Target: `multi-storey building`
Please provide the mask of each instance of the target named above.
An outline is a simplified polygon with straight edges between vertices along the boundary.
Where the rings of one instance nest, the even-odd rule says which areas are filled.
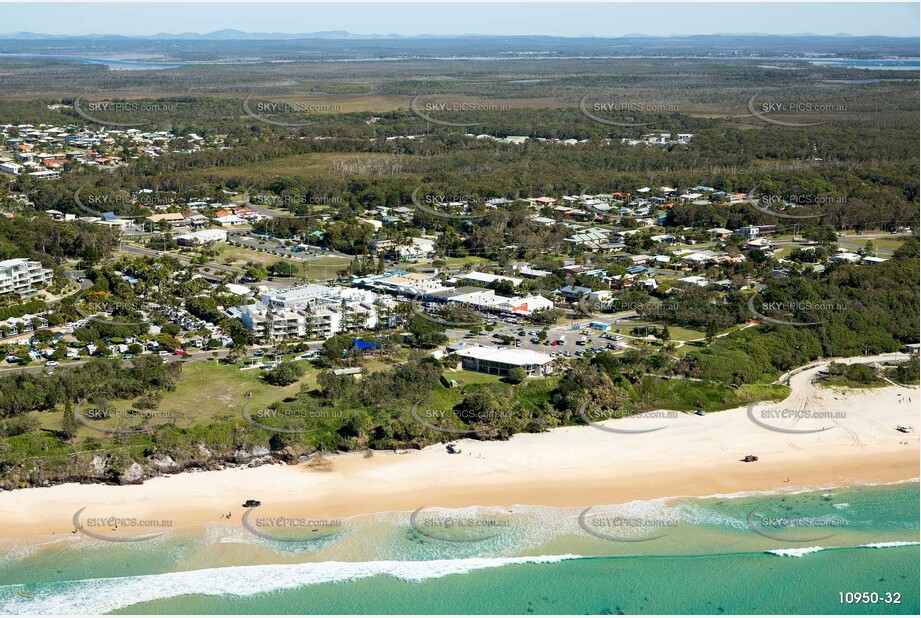
[[[33,290],[37,287],[49,282],[52,277],[52,270],[43,268],[39,262],[25,258],[17,258],[0,261],[0,294],[15,293],[23,294]]]
[[[297,337],[305,337],[315,339],[327,339],[338,333],[374,329],[382,322],[392,326],[389,307],[396,304],[393,300],[365,290],[311,284],[262,294],[257,302],[229,309],[227,314],[241,320],[244,326],[252,330],[257,340],[287,339]]]

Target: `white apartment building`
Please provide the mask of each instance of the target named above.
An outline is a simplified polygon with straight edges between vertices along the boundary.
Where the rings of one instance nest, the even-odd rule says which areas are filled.
[[[245,327],[252,330],[257,340],[268,340],[301,337],[327,339],[339,333],[374,329],[383,321],[393,327],[392,319],[387,316],[396,304],[393,300],[365,290],[310,284],[291,288],[263,293],[258,302],[229,309],[227,314],[242,321]]]
[[[25,258],[15,258],[0,262],[0,294],[15,293],[23,294],[51,281],[53,271],[43,268],[39,262]]]

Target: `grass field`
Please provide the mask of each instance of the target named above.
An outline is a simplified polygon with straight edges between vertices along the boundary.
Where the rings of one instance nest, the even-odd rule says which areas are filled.
[[[219,251],[218,262],[225,264],[242,267],[249,263],[267,267],[279,261],[286,261],[298,267],[298,274],[292,280],[304,277],[310,280],[324,280],[336,278],[338,271],[346,267],[351,262],[351,258],[331,256],[312,258],[308,260],[292,259],[269,254],[241,247],[221,243],[216,245]]]
[[[184,172],[178,175],[188,180],[200,179],[202,174],[207,174],[209,178],[221,180],[236,180],[246,185],[266,182],[273,176],[304,177],[316,173],[336,172],[356,175],[381,173],[410,175],[414,173],[413,157],[406,155],[395,155],[380,153],[309,153],[269,159],[256,166],[251,164],[225,167],[215,167],[193,172]]]
[[[879,257],[888,257],[896,249],[904,243],[904,238],[895,236],[891,238],[874,238],[862,239],[858,238],[838,239],[837,243],[840,247],[854,250],[863,249],[868,241],[872,242],[873,246],[877,251]]]
[[[444,260],[448,266],[453,268],[462,267],[468,264],[487,264],[491,262],[486,258],[475,256],[467,256],[465,257],[449,257]]]
[[[668,325],[671,341],[692,341],[706,338],[705,332],[678,326]],[[630,321],[629,323],[621,324],[617,324],[625,338],[635,338],[635,336],[630,334],[631,330],[636,327],[650,326],[660,330],[666,324],[648,321]]]

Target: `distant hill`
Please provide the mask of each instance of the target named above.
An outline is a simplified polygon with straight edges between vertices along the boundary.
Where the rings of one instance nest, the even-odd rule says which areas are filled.
[[[565,37],[541,35],[500,36],[496,35],[408,36],[393,34],[357,35],[342,30],[305,33],[249,33],[236,30],[221,30],[210,33],[162,33],[146,36],[128,36],[109,34],[92,34],[67,36],[30,32],[0,33],[0,54],[109,57],[129,54],[151,56],[163,60],[200,62],[245,60],[282,61],[345,59],[465,58],[552,57],[561,58],[672,57],[746,58],[839,57],[858,59],[875,59],[918,56],[919,37],[854,36],[850,35],[820,36],[808,34],[771,35],[767,34],[732,34],[676,36]]]

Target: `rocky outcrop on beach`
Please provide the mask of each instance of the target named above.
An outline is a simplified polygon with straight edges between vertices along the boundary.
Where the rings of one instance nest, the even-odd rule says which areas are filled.
[[[138,484],[142,482],[144,477],[144,472],[142,467],[137,462],[133,462],[119,477],[119,484]]]
[[[255,445],[222,453],[215,451],[203,444],[197,444],[193,453],[167,452],[153,453],[139,459],[125,459],[117,451],[71,456],[54,468],[48,467],[46,462],[38,459],[21,463],[0,481],[0,491],[29,487],[39,487],[56,485],[64,483],[101,484],[142,484],[146,479],[196,470],[207,471],[231,468],[251,468],[278,463],[293,464],[314,453],[310,450],[288,446],[276,452],[265,446]]]

